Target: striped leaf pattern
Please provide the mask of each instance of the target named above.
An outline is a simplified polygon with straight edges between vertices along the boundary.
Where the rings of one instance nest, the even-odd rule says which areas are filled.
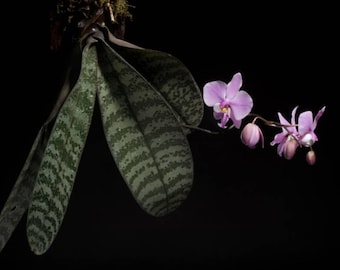
[[[142,209],[154,216],[162,216],[178,208],[186,198],[192,186],[193,174],[193,164],[191,150],[186,137],[171,106],[157,90],[135,69],[130,65],[114,50],[103,41],[97,43],[98,51],[98,59],[100,68],[98,75],[98,97],[103,123],[105,135],[113,157],[122,175],[132,194]]]
[[[113,48],[131,65],[162,94],[169,104],[178,118],[179,122],[186,125],[197,126],[201,123],[204,111],[204,105],[200,89],[197,84],[192,75],[185,65],[175,57],[167,53],[155,50],[147,49],[130,48],[119,46],[112,44]],[[186,134],[190,132],[188,129],[185,129]]]
[[[96,94],[96,70],[97,66],[96,55],[94,47],[84,47],[81,66],[82,65],[78,80],[60,109],[51,132],[37,177],[33,192],[31,203],[28,208],[27,227],[27,233],[28,241],[32,251],[36,254],[42,254],[47,250],[53,241],[60,227],[67,209],[76,174],[83,150],[92,118]]]
[[[36,177],[42,160],[44,150],[46,146],[48,137],[47,132],[47,127],[45,124],[39,131],[37,136],[32,146],[29,154],[13,188],[0,214],[0,252],[1,252],[26,211],[30,203],[33,190],[36,181]]]
[[[31,148],[28,156],[2,210],[0,216],[0,252],[4,248],[21,219],[28,208],[31,200],[34,187],[39,170],[51,131],[52,123],[55,119],[60,109],[60,106],[67,96],[79,75],[79,64],[81,60],[81,47],[75,46],[68,69],[66,71],[64,84],[61,89],[59,97],[55,105],[48,118],[40,129]]]

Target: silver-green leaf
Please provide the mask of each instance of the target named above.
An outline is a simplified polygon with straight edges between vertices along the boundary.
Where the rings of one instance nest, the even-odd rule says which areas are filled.
[[[184,126],[191,126],[196,127],[201,123],[204,112],[204,106],[201,91],[189,69],[177,58],[170,54],[161,51],[130,46],[130,47],[117,45],[117,43],[109,42],[109,45],[143,76],[154,88],[158,90],[161,95],[167,100],[175,114],[185,130],[186,134],[191,131]]]
[[[98,51],[99,70],[98,79],[100,83],[98,89],[98,97],[103,123],[105,136],[114,159],[123,177],[133,196],[142,209],[153,216],[161,216],[169,213],[178,208],[187,197],[193,183],[193,163],[191,151],[187,138],[171,106],[158,90],[132,66],[128,63],[113,49],[101,40],[97,45]]]
[[[0,253],[7,243],[15,229],[19,223],[27,209],[30,203],[34,186],[36,182],[36,178],[47,142],[48,135],[47,134],[47,127],[45,124],[39,131],[31,148],[30,152],[20,173],[0,214]]]
[[[50,136],[52,124],[58,113],[62,104],[68,95],[73,85],[79,74],[79,64],[81,60],[81,50],[80,46],[75,46],[70,60],[70,64],[65,74],[65,80],[60,92],[59,97],[54,107],[49,116],[40,129],[36,137],[28,155],[16,181],[0,214],[0,253],[7,243],[15,229],[18,225],[27,209],[31,201],[33,191],[37,176],[43,157],[49,136]]]
[[[96,73],[97,65],[95,48],[87,46],[83,50],[82,60],[80,73],[77,81],[62,106],[57,116],[45,150],[34,188],[31,203],[28,208],[27,227],[27,233],[28,241],[32,251],[36,254],[42,254],[49,248],[58,232],[66,212],[74,183],[78,167],[87,137],[92,118],[96,94]]]

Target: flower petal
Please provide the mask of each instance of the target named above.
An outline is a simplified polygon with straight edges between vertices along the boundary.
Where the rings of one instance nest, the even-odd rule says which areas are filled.
[[[282,125],[290,125],[290,124],[283,116],[279,111],[278,115],[280,122]]]
[[[235,119],[240,120],[242,119],[249,114],[253,106],[253,101],[250,95],[246,92],[242,90],[235,95],[233,99],[228,102],[235,117]]]
[[[284,149],[285,141],[281,143],[280,143],[277,148],[277,154],[281,157],[283,153]]]
[[[315,129],[318,121],[319,119],[323,114],[326,108],[326,106],[325,106],[321,109],[320,109],[316,116],[315,116],[313,125],[313,129]]]
[[[290,123],[283,117],[281,113],[278,113],[279,120],[282,125],[286,125],[288,126],[292,124]],[[283,134],[287,134],[288,133],[287,130],[292,133],[296,134],[297,132],[296,133],[296,128],[294,127],[289,127],[285,128],[282,128]],[[294,113],[294,110],[293,111]]]
[[[296,116],[295,117],[298,106],[296,106],[293,110],[291,116],[291,124],[294,125],[296,124],[295,120]]]
[[[221,81],[211,81],[213,82],[206,83],[203,88],[203,99],[206,105],[211,107],[220,102],[224,100],[225,100],[227,89],[227,85],[225,82]]]
[[[313,120],[313,116],[311,111],[305,111],[299,115],[298,122],[298,126],[299,134],[302,135],[303,135],[314,130]]]
[[[286,139],[286,132],[282,131],[284,132],[279,133],[274,136],[274,138],[270,144],[272,146],[276,145],[274,144],[279,144],[283,143]]]
[[[233,115],[233,113],[230,118],[231,118],[235,127],[235,128],[239,129],[241,125],[242,121],[240,118],[240,120],[235,118]]]
[[[233,99],[235,95],[237,95],[242,85],[242,78],[241,73],[238,73],[234,74],[231,80],[227,85],[227,91],[226,96],[227,94],[228,99]]]

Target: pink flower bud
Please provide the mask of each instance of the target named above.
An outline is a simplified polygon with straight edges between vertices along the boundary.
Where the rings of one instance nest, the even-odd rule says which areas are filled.
[[[316,161],[316,155],[314,151],[312,150],[311,150],[307,152],[306,156],[306,160],[309,165],[314,165]]]
[[[252,123],[248,123],[243,129],[241,133],[241,140],[244,144],[250,148],[255,148],[255,147],[261,138],[262,144],[262,148],[264,148],[264,139],[263,134],[261,130],[256,124]]]
[[[283,147],[283,153],[284,157],[288,160],[292,159],[296,152],[296,150],[298,146],[298,142],[293,138],[289,138],[285,143]]]

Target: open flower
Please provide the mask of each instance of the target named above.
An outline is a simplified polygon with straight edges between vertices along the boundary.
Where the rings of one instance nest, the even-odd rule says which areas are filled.
[[[313,120],[313,115],[311,111],[307,111],[300,114],[298,120],[298,126],[299,140],[300,144],[301,144],[306,147],[312,146],[318,139],[318,138],[314,131],[317,125],[317,122],[324,112],[326,107],[324,106],[317,114]]]
[[[298,141],[298,133],[295,122],[295,118],[297,107],[295,107],[292,112],[291,119],[291,123],[290,123],[283,117],[281,113],[278,113],[280,124],[284,125],[286,127],[282,127],[282,132],[278,134],[275,135],[273,141],[269,144],[273,145],[278,144],[277,151],[278,155],[281,156],[284,154],[285,158],[290,159],[294,156],[297,146],[298,148],[298,143],[294,144],[292,140]]]
[[[208,83],[204,85],[203,90],[203,98],[206,105],[213,108],[213,114],[215,119],[221,121],[217,124],[222,128],[226,128],[227,121],[228,122],[230,118],[236,128],[240,128],[243,118],[247,116],[250,112],[253,106],[253,101],[250,95],[245,91],[240,89],[242,85],[242,77],[240,73],[236,73],[228,84],[222,81],[213,81]]]
[[[284,126],[281,133],[275,135],[274,139],[271,143],[271,145],[279,144],[278,145],[277,151],[280,156],[284,155],[285,158],[290,159],[294,156],[297,146],[311,147],[318,139],[317,135],[314,133],[318,121],[324,112],[326,107],[324,106],[317,114],[314,119],[311,111],[306,111],[301,113],[298,118],[298,123],[296,126],[295,119],[296,111],[298,107],[297,106],[293,109],[290,124],[279,112],[278,114],[280,122]],[[315,164],[315,155],[314,151],[309,155],[310,164]]]

